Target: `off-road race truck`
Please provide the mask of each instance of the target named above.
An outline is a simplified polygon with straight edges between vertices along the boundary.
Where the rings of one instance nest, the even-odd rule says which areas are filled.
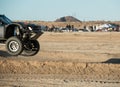
[[[34,24],[29,24],[31,23],[26,24],[22,22],[13,22],[4,15],[0,15],[0,43],[5,44],[6,44],[6,48],[8,53],[11,55],[16,56],[22,54],[26,55],[27,56],[32,56],[38,53],[40,48],[40,45],[38,41],[37,42],[37,38],[43,34],[43,32],[41,30],[40,26],[38,26]]]

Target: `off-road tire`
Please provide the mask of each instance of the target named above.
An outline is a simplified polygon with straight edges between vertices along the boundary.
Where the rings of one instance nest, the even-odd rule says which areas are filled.
[[[6,48],[8,53],[13,56],[16,56],[21,54],[23,50],[23,45],[21,40],[17,37],[10,37],[6,42]]]
[[[36,40],[31,40],[26,44],[24,44],[24,48],[23,55],[26,56],[33,56],[37,54],[38,53],[40,49],[40,45],[38,41]],[[30,48],[29,46],[30,44]]]

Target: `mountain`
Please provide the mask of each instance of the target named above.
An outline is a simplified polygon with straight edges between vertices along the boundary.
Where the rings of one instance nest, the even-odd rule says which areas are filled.
[[[82,22],[76,18],[72,16],[64,16],[66,17],[62,17],[55,20],[55,22]]]

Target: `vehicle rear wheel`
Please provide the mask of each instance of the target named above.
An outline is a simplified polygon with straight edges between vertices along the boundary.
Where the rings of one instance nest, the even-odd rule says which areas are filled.
[[[10,37],[6,42],[6,46],[7,52],[11,55],[16,56],[22,53],[23,49],[23,45],[20,39],[16,37]]]
[[[36,40],[29,40],[31,41],[26,41],[28,42],[24,44],[24,48],[23,55],[26,56],[33,56],[38,53],[40,49],[40,45],[38,41]]]

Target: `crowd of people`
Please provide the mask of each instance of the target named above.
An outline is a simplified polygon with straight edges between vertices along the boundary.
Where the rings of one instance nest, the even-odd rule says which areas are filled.
[[[67,30],[65,31],[71,32],[69,31],[74,31],[75,30],[74,25],[67,24],[65,27],[57,27],[53,25],[51,27],[45,26],[43,30],[43,31],[56,32],[61,32]]]
[[[80,32],[80,31],[83,31],[83,32],[112,32],[113,30],[114,32],[119,32],[120,31],[120,26],[119,25],[114,25],[115,26],[111,25],[111,26],[102,26],[102,25],[101,26],[95,26],[95,25],[94,26],[83,26],[83,28],[76,28],[76,27],[74,27],[74,25],[67,24],[65,27],[58,27],[53,25],[51,27],[48,27],[48,26],[44,26],[44,28],[41,28],[43,31],[48,31],[48,32]],[[101,27],[102,26],[102,27]]]

